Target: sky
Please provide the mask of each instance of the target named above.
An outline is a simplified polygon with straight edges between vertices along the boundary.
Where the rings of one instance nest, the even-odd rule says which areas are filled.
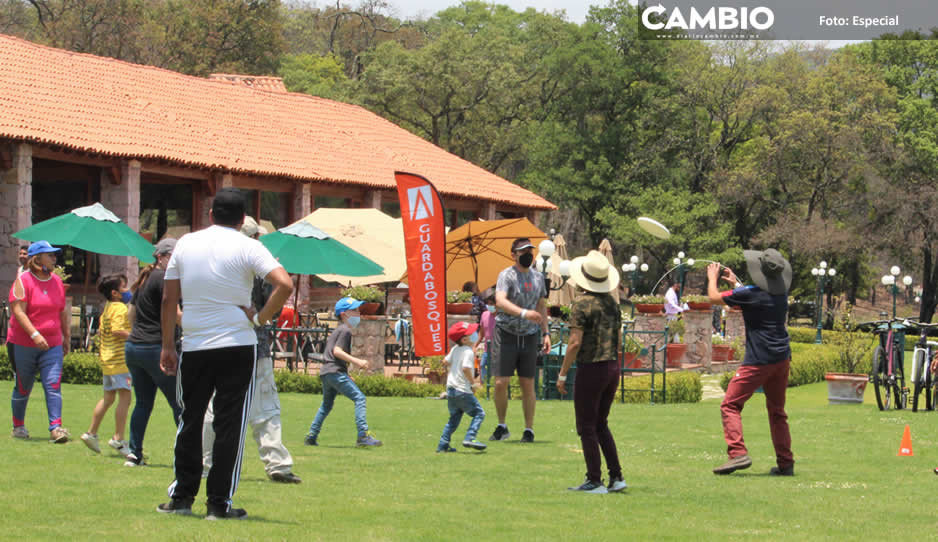
[[[520,12],[530,7],[550,13],[564,10],[568,20],[577,23],[584,23],[591,4],[604,5],[607,0],[497,0],[493,3],[507,5],[514,10]],[[459,5],[460,0],[388,0],[396,15],[403,19],[428,18],[437,12],[452,6]],[[837,48],[848,43],[856,43],[856,40],[831,40],[824,42],[808,39],[807,44],[826,43],[828,47]]]

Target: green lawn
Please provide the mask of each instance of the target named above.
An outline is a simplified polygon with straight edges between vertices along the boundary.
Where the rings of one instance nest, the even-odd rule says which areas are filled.
[[[720,478],[709,471],[725,459],[717,400],[689,405],[615,405],[611,418],[629,488],[624,494],[584,495],[564,490],[582,480],[584,470],[570,402],[539,402],[536,444],[520,446],[521,404],[513,400],[508,419],[514,441],[494,444],[487,453],[434,454],[435,445],[446,418],[444,402],[430,399],[369,398],[369,423],[386,445],[374,450],[355,449],[351,402],[340,398],[321,435],[319,448],[306,447],[301,443],[320,396],[283,394],[285,438],[304,483],[290,487],[267,482],[252,441],[245,454],[245,467],[235,503],[249,511],[247,522],[203,522],[204,499],[197,499],[194,518],[162,516],[153,509],[164,500],[172,475],[172,430],[166,403],[158,403],[147,439],[148,468],[128,468],[109,450],[96,457],[78,441],[56,446],[46,442],[44,400],[37,385],[26,420],[33,437],[28,443],[0,436],[0,516],[5,540],[70,539],[237,540],[534,540],[653,540],[852,539],[914,535],[929,538],[938,526],[930,494],[938,487],[936,441],[938,414],[878,411],[869,389],[863,406],[827,406],[824,383],[790,389],[789,409],[797,465],[795,478],[775,478],[765,475],[774,462],[762,396],[753,397],[743,415],[753,468]],[[66,384],[64,420],[76,439],[85,429],[100,388]],[[911,425],[915,457],[896,457],[904,425]],[[486,440],[494,426],[494,406],[488,401],[482,438]],[[101,426],[102,437],[112,429],[112,417]]]

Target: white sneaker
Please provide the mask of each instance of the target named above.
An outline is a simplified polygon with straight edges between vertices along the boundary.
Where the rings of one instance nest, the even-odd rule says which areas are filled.
[[[620,477],[615,479],[611,479],[608,485],[608,492],[619,492],[624,490],[628,487],[623,477]]]
[[[124,440],[117,440],[112,438],[108,441],[108,445],[117,451],[123,456],[126,457],[131,454],[128,441]]]
[[[97,435],[93,435],[87,432],[86,432],[81,435],[81,439],[87,447],[96,453],[100,453],[99,439],[98,439]]]
[[[28,431],[24,425],[14,427],[11,435],[15,438],[24,439],[28,439],[29,435]]]

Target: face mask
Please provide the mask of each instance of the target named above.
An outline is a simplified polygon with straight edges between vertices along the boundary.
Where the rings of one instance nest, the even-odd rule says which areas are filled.
[[[523,268],[528,268],[532,265],[534,258],[533,253],[528,253],[522,254],[519,258],[519,263]]]
[[[471,343],[473,343],[473,344],[477,342],[479,338],[478,332],[474,332],[469,338]]]
[[[493,305],[487,305],[487,309],[488,311],[493,313],[496,311],[496,307]]]
[[[130,302],[132,298],[132,292],[128,291],[125,291],[121,293],[121,301],[126,304]]]
[[[356,328],[359,324],[361,320],[359,316],[350,316],[347,321],[347,322],[352,328]]]

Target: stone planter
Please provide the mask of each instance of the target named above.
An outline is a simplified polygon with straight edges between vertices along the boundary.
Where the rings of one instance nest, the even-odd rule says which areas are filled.
[[[825,376],[828,386],[828,396],[829,404],[859,404],[863,403],[865,389],[869,379],[868,375],[862,374],[828,373]]]
[[[473,306],[472,303],[447,303],[446,308],[447,314],[458,315],[466,315],[470,314]]]
[[[635,304],[635,308],[637,312],[645,314],[656,314],[664,311],[664,304],[640,304]]]
[[[446,383],[447,374],[442,372],[426,371],[425,374],[431,384],[442,385]]]
[[[729,361],[734,359],[734,352],[732,346],[728,345],[714,344],[712,347],[712,361]]]
[[[675,367],[679,368],[681,367],[687,352],[687,345],[682,343],[670,343],[666,345],[667,363],[666,367]]]

